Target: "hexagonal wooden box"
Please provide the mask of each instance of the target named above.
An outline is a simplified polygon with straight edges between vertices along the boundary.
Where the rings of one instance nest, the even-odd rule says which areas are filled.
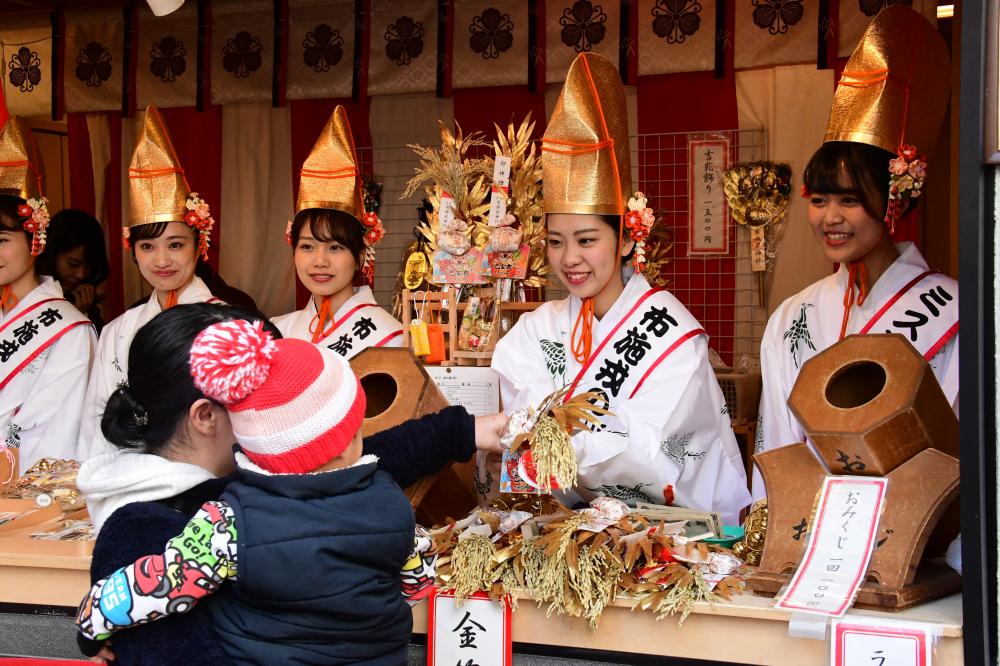
[[[351,360],[351,366],[365,391],[367,401],[365,418],[362,424],[362,433],[365,437],[419,417],[439,411],[450,404],[409,349],[403,348],[367,348]],[[415,509],[418,523],[429,526],[440,523],[449,517],[462,518],[476,505],[472,482],[472,461],[445,466],[437,474],[424,478],[405,489]]]
[[[819,453],[834,474],[884,476],[924,449],[932,448],[958,458],[958,419],[927,362],[903,336],[897,334],[851,335],[813,357],[803,365],[788,400],[789,405]]]

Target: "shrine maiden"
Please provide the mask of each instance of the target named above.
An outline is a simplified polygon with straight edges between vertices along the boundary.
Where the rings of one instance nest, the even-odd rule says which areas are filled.
[[[91,322],[64,298],[61,285],[50,276],[35,276],[35,262],[45,245],[45,231],[49,221],[47,201],[42,195],[41,166],[37,149],[29,129],[18,117],[10,117],[0,130],[0,311],[0,453],[8,464],[0,463],[0,469],[9,470],[0,476],[0,485],[12,481],[15,471],[13,451],[17,451],[20,470],[25,471],[43,457],[74,458],[88,376],[96,345],[96,336]]]
[[[587,52],[574,60],[544,136],[542,153],[548,260],[571,296],[545,305],[524,316],[497,344],[491,366],[500,374],[503,405],[508,413],[524,406],[537,407],[549,393],[568,385],[573,395],[593,390],[606,396],[611,415],[603,416],[601,427],[574,435],[572,441],[579,464],[576,492],[585,500],[600,495],[616,497],[634,505],[638,500],[721,512],[726,524],[736,524],[740,510],[749,503],[745,474],[718,383],[708,360],[708,336],[694,317],[666,290],[651,287],[642,274],[643,244],[655,219],[640,192],[631,197],[630,164],[625,94],[616,68],[604,58]]]
[[[769,319],[761,345],[763,388],[756,443],[756,451],[765,451],[806,440],[805,433],[786,403],[802,364],[849,334],[900,333],[925,357],[957,414],[959,386],[958,285],[954,280],[932,270],[913,243],[892,243],[895,222],[914,207],[923,187],[927,165],[922,154],[934,147],[948,102],[948,50],[938,33],[920,14],[899,5],[879,13],[848,62],[836,92],[823,146],[813,155],[804,173],[803,194],[809,198],[808,222],[829,259],[840,265],[836,273],[815,283],[784,302]],[[765,491],[758,471],[754,473],[754,497],[762,497]]]
[[[332,350],[350,359],[368,347],[400,347],[403,341],[403,326],[377,304],[371,289],[374,277],[374,246],[385,233],[375,211],[365,211],[362,186],[352,134],[344,107],[337,106],[302,168],[295,216],[286,229],[286,238],[291,246],[297,275],[311,295],[306,308],[273,319],[283,336],[303,339]]]
[[[142,276],[154,290],[148,301],[125,312],[105,327],[100,337],[97,357],[89,383],[76,456],[81,461],[114,449],[101,435],[100,420],[107,400],[114,390],[126,380],[129,347],[137,331],[157,314],[177,304],[217,302],[205,284],[194,273],[199,257],[206,259],[213,221],[207,203],[190,190],[162,117],[155,107],[150,106],[146,112],[143,128],[134,151],[129,171],[130,205],[128,226],[123,227],[124,244],[130,250]],[[136,413],[136,419],[142,421],[147,415]]]

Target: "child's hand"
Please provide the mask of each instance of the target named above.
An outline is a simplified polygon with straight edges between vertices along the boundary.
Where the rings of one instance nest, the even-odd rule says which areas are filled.
[[[477,449],[485,452],[502,453],[503,447],[500,442],[500,438],[506,427],[508,419],[507,415],[501,412],[493,415],[478,417],[475,420],[475,441]]]
[[[89,658],[89,661],[99,664],[104,664],[115,660],[116,656],[111,647],[111,641],[105,641],[97,654]]]

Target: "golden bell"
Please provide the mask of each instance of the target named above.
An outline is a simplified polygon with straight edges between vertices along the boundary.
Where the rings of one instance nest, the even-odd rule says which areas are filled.
[[[149,106],[146,111],[144,124],[133,153],[129,170],[130,206],[128,226],[132,227],[147,224],[177,221],[182,223],[187,212],[186,203],[190,190],[163,119],[158,110],[153,106]]]
[[[924,154],[934,149],[948,103],[950,84],[949,54],[944,41],[935,28],[918,12],[901,5],[893,5],[880,12],[871,23],[846,65],[836,92],[823,142],[847,141],[877,146],[894,154],[905,144],[913,145]]]
[[[35,141],[29,129],[19,117],[11,116],[0,132],[0,194],[15,196],[25,200],[42,198],[42,182],[41,161]]]
[[[312,208],[332,209],[344,212],[360,220],[363,213],[359,192],[360,176],[353,137],[345,109],[338,104],[302,167],[295,213]]]
[[[625,91],[617,69],[608,59],[593,53],[581,53],[572,64],[542,140],[543,204],[545,213],[623,215],[631,191],[631,172]]]

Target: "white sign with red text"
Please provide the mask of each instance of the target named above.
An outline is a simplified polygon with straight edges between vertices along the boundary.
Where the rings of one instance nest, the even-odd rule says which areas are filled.
[[[848,619],[832,621],[831,666],[852,666],[858,664],[869,666],[931,666],[933,635],[930,630],[932,626],[857,616],[852,616]]]
[[[878,524],[885,498],[887,479],[878,477],[827,476],[821,489],[812,529],[803,559],[787,587],[775,603],[776,607],[785,610],[838,617],[842,616],[851,605],[858,589],[864,580],[870,559],[875,547]]]
[[[511,622],[511,611],[509,605],[502,605],[491,600],[483,591],[457,605],[451,592],[442,592],[435,588],[429,599],[427,636],[428,640],[427,666],[511,666],[512,659]]]

